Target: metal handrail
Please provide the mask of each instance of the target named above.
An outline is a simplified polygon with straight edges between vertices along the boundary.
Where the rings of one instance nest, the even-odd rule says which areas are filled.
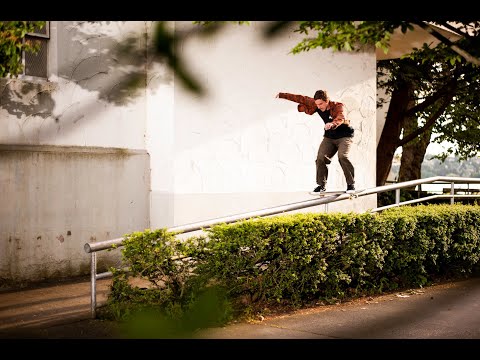
[[[318,199],[311,199],[279,206],[272,207],[259,210],[201,221],[173,227],[166,229],[171,232],[184,233],[207,229],[214,225],[224,223],[231,223],[257,217],[261,217],[283,213],[304,208],[316,206],[358,197],[370,195],[395,190],[396,194],[395,204],[376,208],[368,211],[373,212],[378,212],[389,208],[436,199],[450,198],[450,203],[454,204],[455,198],[480,198],[480,195],[455,195],[455,184],[463,184],[480,183],[480,178],[447,177],[443,176],[436,176],[427,178],[414,180],[371,188],[365,189],[354,194],[341,194],[327,195]],[[112,272],[105,272],[97,274],[97,261],[96,252],[106,250],[122,246],[124,239],[123,237],[99,242],[85,243],[84,248],[85,252],[91,254],[91,310],[92,318],[96,319],[96,280],[113,276]],[[413,187],[421,184],[438,183],[451,183],[451,190],[450,194],[428,196],[418,199],[400,202],[400,189]]]

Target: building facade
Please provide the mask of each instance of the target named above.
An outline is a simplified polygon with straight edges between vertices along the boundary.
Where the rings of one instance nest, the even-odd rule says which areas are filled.
[[[311,198],[308,194],[315,186],[315,157],[323,132],[323,123],[318,115],[310,116],[297,112],[296,104],[275,97],[279,91],[312,96],[317,89],[326,89],[333,100],[343,102],[355,131],[354,144],[351,154],[355,169],[357,189],[375,187],[376,139],[376,52],[342,53],[319,49],[294,55],[289,52],[302,38],[294,32],[269,43],[262,39],[263,22],[252,22],[248,25],[230,25],[214,37],[192,37],[181,41],[176,50],[189,70],[206,89],[204,97],[189,91],[150,46],[156,23],[143,21],[114,21],[102,22],[50,21],[46,43],[45,77],[25,75],[15,79],[1,79],[0,108],[0,196],[4,205],[0,211],[0,286],[89,274],[90,258],[84,251],[84,243],[114,239],[134,231],[175,226],[297,202]],[[376,206],[376,195],[309,208],[302,211],[363,211]],[[328,188],[337,189],[347,188],[336,156],[330,166]],[[99,265],[105,267],[119,263],[119,249],[99,256]],[[185,31],[194,24],[184,21],[167,24],[175,31]]]

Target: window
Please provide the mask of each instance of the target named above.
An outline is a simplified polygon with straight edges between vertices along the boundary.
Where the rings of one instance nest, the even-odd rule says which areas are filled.
[[[24,75],[28,76],[32,76],[46,78],[48,77],[48,71],[47,67],[48,61],[48,41],[50,37],[50,22],[46,20],[45,26],[41,29],[37,29],[32,33],[28,33],[24,38],[35,40],[40,42],[40,48],[38,52],[34,54],[30,52],[24,52]]]

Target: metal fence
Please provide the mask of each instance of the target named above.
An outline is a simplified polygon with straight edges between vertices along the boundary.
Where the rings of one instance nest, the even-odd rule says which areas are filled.
[[[461,199],[480,198],[480,189],[470,188],[470,184],[480,184],[480,178],[447,177],[439,176],[386,185],[367,189],[351,194],[342,194],[326,195],[326,196],[269,208],[223,217],[177,226],[169,228],[168,231],[180,233],[187,233],[207,229],[217,224],[226,223],[231,223],[258,217],[262,217],[330,203],[350,199],[353,197],[358,197],[381,193],[389,191],[395,191],[395,203],[390,205],[375,208],[368,211],[373,212],[378,212],[389,208],[406,205],[438,199],[450,199],[450,203],[453,205],[456,199]],[[98,242],[91,242],[84,245],[85,252],[91,254],[91,315],[94,320],[96,317],[97,303],[96,298],[96,281],[100,279],[107,278],[113,276],[112,272],[97,273],[97,252],[123,246],[122,245],[124,238],[115,239]],[[421,187],[422,184],[450,184],[450,192],[417,198],[418,199],[400,202],[400,190],[407,188]],[[461,184],[469,185],[466,189],[457,186]]]

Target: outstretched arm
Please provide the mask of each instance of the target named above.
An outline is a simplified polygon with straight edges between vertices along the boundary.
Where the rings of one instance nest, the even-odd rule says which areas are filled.
[[[281,98],[298,103],[299,104],[297,108],[299,112],[305,112],[305,113],[310,115],[314,114],[317,108],[315,101],[313,98],[306,96],[281,92],[276,95],[276,98]]]

